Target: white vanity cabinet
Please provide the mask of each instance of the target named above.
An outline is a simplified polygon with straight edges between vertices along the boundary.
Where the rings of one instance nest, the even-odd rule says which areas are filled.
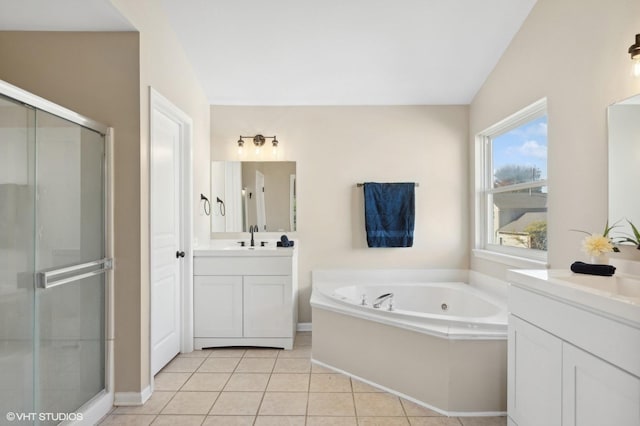
[[[523,279],[513,270],[510,274],[509,303],[508,379],[508,424],[520,426],[601,426],[605,425],[628,426],[640,426],[640,317],[620,317],[610,312],[600,310],[598,304],[582,304],[577,297],[564,299],[564,295],[579,295],[579,288],[571,285],[568,291],[555,292],[548,282],[535,286],[534,281]]]
[[[195,250],[194,255],[194,343],[195,349],[225,346],[254,346],[292,348],[297,324],[297,258],[294,248],[279,248],[268,250],[254,249],[238,250]]]

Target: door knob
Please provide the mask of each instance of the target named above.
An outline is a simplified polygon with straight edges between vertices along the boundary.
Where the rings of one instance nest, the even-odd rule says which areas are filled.
[[[183,251],[177,251],[176,254],[176,258],[184,258],[185,256],[185,252]]]

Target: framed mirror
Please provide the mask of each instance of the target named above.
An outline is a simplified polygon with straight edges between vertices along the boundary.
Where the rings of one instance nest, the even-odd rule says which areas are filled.
[[[637,195],[635,189],[640,181],[640,94],[612,105],[608,109],[608,127],[609,205],[608,213],[611,223],[621,220],[621,230],[626,233],[630,232],[629,226],[624,219],[632,221],[636,226],[640,225],[640,199]]]
[[[211,232],[248,232],[250,225],[257,225],[260,232],[294,232],[297,226],[296,207],[296,163],[287,161],[272,161],[268,162],[254,161],[235,162],[231,161],[212,161],[211,166]]]

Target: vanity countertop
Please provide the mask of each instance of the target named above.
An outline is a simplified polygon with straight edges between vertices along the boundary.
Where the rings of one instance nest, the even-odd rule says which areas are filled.
[[[247,243],[243,248],[238,242],[242,240],[209,240],[204,242],[199,242],[193,249],[194,256],[199,257],[211,257],[209,256],[223,257],[289,257],[293,255],[295,248],[279,247],[276,246],[277,240],[256,240],[256,247],[249,247]],[[266,246],[260,247],[260,241],[267,241]]]
[[[507,274],[507,279],[511,285],[544,295],[578,307],[599,313],[608,317],[632,324],[640,329],[640,276],[623,273],[618,273],[610,277],[580,274],[573,273],[569,270],[510,270]]]

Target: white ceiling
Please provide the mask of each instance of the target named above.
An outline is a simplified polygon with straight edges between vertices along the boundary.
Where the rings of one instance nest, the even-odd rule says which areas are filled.
[[[162,0],[172,25],[194,67],[211,104],[227,105],[371,105],[416,104],[469,104],[534,5],[536,0],[213,0]]]
[[[131,31],[135,29],[115,8],[109,0],[0,0],[0,30],[7,31],[15,30],[32,31]]]
[[[164,5],[171,24],[183,46],[211,103],[221,105],[394,105],[417,104],[468,104],[482,85],[537,0],[157,0]],[[130,31],[135,28],[106,0],[0,0],[0,30]]]

